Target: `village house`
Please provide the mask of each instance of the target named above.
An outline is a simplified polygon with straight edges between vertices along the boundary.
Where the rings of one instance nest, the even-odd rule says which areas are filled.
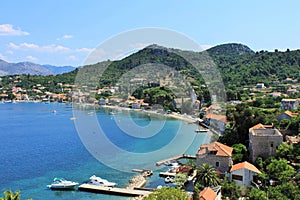
[[[285,120],[291,120],[292,118],[297,117],[298,113],[296,113],[292,112],[288,110],[278,115],[276,118],[278,121]]]
[[[293,88],[290,88],[285,92],[289,95],[297,94],[298,93],[297,89]]]
[[[249,146],[250,158],[254,163],[259,156],[260,156],[265,159],[266,159],[271,156],[275,156],[277,147],[283,142],[283,137],[279,130],[278,130],[272,126],[274,125],[268,125],[258,124],[249,129]]]
[[[212,166],[217,169],[220,173],[225,174],[225,172],[228,172],[233,163],[232,160],[232,152],[234,150],[230,147],[218,142],[213,142],[213,143],[201,145],[199,149],[196,154],[196,163],[197,167],[201,166],[202,164],[206,163]]]
[[[226,124],[227,122],[226,117],[225,115],[221,115],[210,113],[208,114],[206,114],[203,119],[205,124],[208,126],[209,126],[215,130],[216,131],[220,133],[218,134],[222,134],[225,130]]]
[[[266,88],[264,84],[265,83],[257,83],[256,86],[257,89],[261,89]]]
[[[299,100],[297,99],[282,99],[281,103],[281,107],[279,107],[283,110],[296,110],[298,108],[299,104]]]
[[[203,189],[199,194],[199,200],[221,200],[221,187],[217,187],[212,189],[213,188],[207,187]]]
[[[252,181],[254,180],[254,178],[257,174],[261,174],[261,172],[253,165],[248,162],[244,162],[233,165],[230,171],[229,176],[230,180],[235,182],[239,185],[248,186],[250,186]]]

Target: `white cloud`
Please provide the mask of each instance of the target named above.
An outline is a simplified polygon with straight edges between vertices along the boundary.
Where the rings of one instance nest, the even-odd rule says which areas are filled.
[[[37,58],[30,55],[25,57],[27,58],[25,59],[32,61],[37,61],[38,59]]]
[[[0,36],[16,36],[29,35],[29,33],[17,28],[16,30],[13,26],[14,25],[8,24],[0,24]]]
[[[12,49],[25,50],[35,50],[39,52],[71,52],[72,50],[70,48],[59,45],[53,44],[48,45],[44,46],[40,46],[36,44],[30,43],[22,43],[18,45],[11,42],[8,45],[8,47]]]
[[[66,39],[70,39],[74,37],[73,35],[65,35],[61,38]]]
[[[40,50],[48,52],[71,52],[71,49],[70,48],[59,45],[53,44],[52,44],[45,46],[41,47],[41,49]]]
[[[72,55],[70,57],[69,55],[66,59],[66,60],[77,61],[78,60],[76,56]]]
[[[21,48],[17,45],[11,42],[8,44],[8,46],[9,48],[14,49],[18,49]]]
[[[89,53],[95,50],[96,49],[90,48],[79,48],[74,50],[77,52],[84,52]]]
[[[22,48],[34,49],[38,49],[40,47],[38,45],[31,43],[23,43],[19,46]]]
[[[0,59],[3,60],[7,60],[5,56],[4,55],[0,53]]]
[[[14,52],[10,50],[6,51],[8,53],[6,54],[13,55],[14,53]]]

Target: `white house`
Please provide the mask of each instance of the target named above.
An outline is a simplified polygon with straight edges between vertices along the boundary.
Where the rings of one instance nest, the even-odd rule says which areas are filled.
[[[253,181],[253,177],[257,175],[262,173],[253,165],[252,164],[245,161],[246,162],[236,164],[232,166],[229,176],[231,180],[235,182],[239,185],[250,186],[252,181]]]

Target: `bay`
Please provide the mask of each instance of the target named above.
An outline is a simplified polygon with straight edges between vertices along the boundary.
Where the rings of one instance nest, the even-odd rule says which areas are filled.
[[[30,198],[47,200],[54,199],[129,199],[124,197],[76,191],[51,191],[45,186],[51,183],[54,177],[61,177],[81,183],[87,181],[90,176],[94,174],[102,177],[114,182],[118,183],[118,187],[124,187],[128,184],[128,180],[136,174],[118,170],[108,166],[91,155],[81,139],[82,135],[78,134],[75,124],[77,120],[70,120],[73,116],[73,112],[72,105],[53,103],[48,104],[40,103],[8,103],[0,105],[0,192],[7,190],[21,190],[21,198],[24,199]],[[185,132],[184,134],[194,134],[195,126],[179,120],[167,119],[163,117],[151,115],[143,112],[121,111],[117,113],[117,117],[111,114],[112,110],[108,109],[100,109],[95,111],[87,110],[78,111],[85,116],[94,115],[105,131],[109,140],[117,146],[129,152],[140,153],[145,153],[154,151],[158,151],[177,135],[179,129]],[[120,125],[116,121],[128,123],[129,119],[141,127],[150,132],[157,132],[157,130],[148,130],[153,127],[157,127],[163,120],[163,128],[149,140],[142,139],[125,134]],[[157,157],[150,157],[145,160],[154,171],[155,176],[148,180],[147,186],[156,188],[157,184],[162,184],[162,179],[156,175],[162,168],[155,167],[155,164],[159,159],[169,157],[165,152]],[[208,135],[198,133],[185,153],[194,154],[201,143],[209,141]],[[123,166],[132,161],[124,159],[118,155],[113,158],[113,162],[122,162]],[[172,146],[167,152],[172,155]],[[155,126],[148,126],[152,123]]]

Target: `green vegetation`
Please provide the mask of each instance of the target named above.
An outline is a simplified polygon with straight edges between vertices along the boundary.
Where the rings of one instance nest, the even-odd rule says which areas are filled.
[[[0,197],[0,200],[20,200],[20,191],[18,191],[14,192],[10,190],[6,190],[5,192],[4,190],[4,197]],[[31,200],[32,200],[32,198],[28,199]]]
[[[205,187],[209,187],[207,186],[213,187],[219,185],[220,181],[217,171],[211,166],[209,164],[203,163],[197,170],[197,180],[196,178],[197,183],[198,183]]]
[[[171,200],[169,199],[176,200],[187,200],[188,198],[188,196],[186,192],[178,188],[168,187],[163,187],[162,189],[156,190],[152,193],[146,197],[142,198],[145,200]]]

